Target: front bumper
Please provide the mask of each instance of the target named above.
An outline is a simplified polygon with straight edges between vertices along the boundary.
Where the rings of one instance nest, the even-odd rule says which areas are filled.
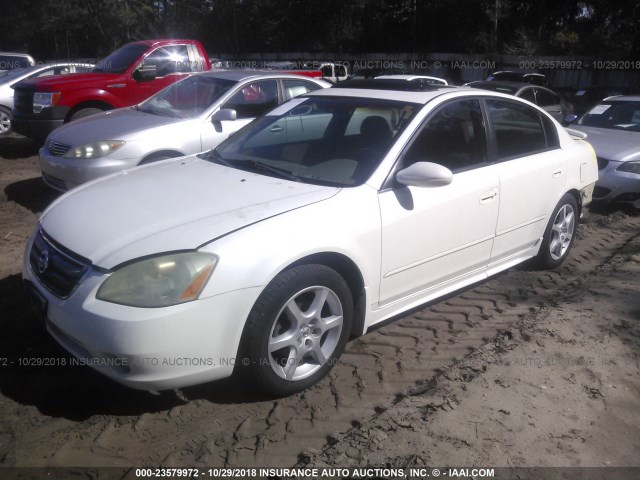
[[[259,293],[259,288],[242,289],[165,308],[135,308],[97,300],[95,295],[106,275],[93,269],[67,299],[61,299],[46,289],[33,272],[26,253],[23,265],[23,279],[35,292],[45,307],[41,313],[46,328],[56,341],[78,359],[77,364],[89,366],[117,382],[135,389],[154,391],[186,387],[227,377],[232,374],[238,349],[245,320]],[[31,248],[32,239],[27,246],[27,254]]]
[[[51,187],[60,191],[67,191],[89,181],[111,174],[120,172],[127,169],[135,167],[140,159],[113,159],[108,156],[94,159],[76,159],[50,155],[45,144],[39,153],[39,159],[43,180]]]
[[[12,110],[12,126],[14,131],[22,135],[40,142],[43,142],[52,131],[64,124],[64,119],[69,111],[69,107],[56,107],[49,109],[44,109],[39,114],[29,113],[17,109]]]
[[[593,194],[593,198],[594,202],[607,203],[623,203],[632,205],[635,208],[640,208],[640,175],[634,173],[617,171],[617,168],[623,163],[611,161],[604,168],[599,171],[599,179],[596,183],[596,187]]]

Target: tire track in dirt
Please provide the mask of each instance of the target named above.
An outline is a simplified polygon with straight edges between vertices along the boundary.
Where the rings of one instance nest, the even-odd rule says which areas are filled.
[[[308,452],[317,451],[354,426],[391,406],[413,388],[426,383],[446,366],[457,361],[503,330],[506,336],[515,321],[545,305],[558,303],[566,289],[579,288],[583,277],[591,275],[640,231],[640,218],[633,217],[609,224],[583,224],[580,236],[590,241],[577,241],[567,262],[556,271],[542,272],[516,268],[398,320],[349,343],[341,361],[326,379],[309,390],[286,399],[223,403],[208,399],[202,388],[184,391],[188,398],[200,397],[167,411],[118,418],[116,424],[107,416],[88,428],[98,433],[87,443],[86,424],[75,425],[76,435],[69,435],[53,458],[53,464],[64,464],[68,453],[75,449],[90,450],[96,462],[119,464],[123,457],[123,445],[144,444],[146,448],[126,453],[128,463],[171,466],[292,466]]]

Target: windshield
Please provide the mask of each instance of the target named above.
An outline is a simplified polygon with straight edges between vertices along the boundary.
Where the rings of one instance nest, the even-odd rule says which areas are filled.
[[[210,76],[195,75],[169,86],[139,105],[139,110],[148,113],[185,119],[197,117],[214,104],[217,100],[237,83],[236,81],[210,77]]]
[[[118,49],[105,58],[98,62],[92,71],[95,72],[120,74],[125,72],[143,53],[147,51],[149,47],[144,44],[128,44]]]
[[[590,111],[580,118],[577,124],[579,125],[610,129],[627,130],[629,131],[640,132],[640,101],[608,101],[595,106]]]
[[[276,108],[229,138],[206,156],[209,160],[239,168],[307,183],[345,187],[359,185],[366,181],[376,168],[397,137],[421,106],[413,103],[366,98],[328,97],[296,98]]]

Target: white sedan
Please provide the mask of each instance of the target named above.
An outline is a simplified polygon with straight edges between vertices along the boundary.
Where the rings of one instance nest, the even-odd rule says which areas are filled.
[[[408,82],[398,82],[398,90],[380,89],[376,80],[346,88],[319,89],[275,108],[208,153],[152,164],[86,184],[63,196],[48,208],[26,246],[23,274],[27,289],[50,334],[74,356],[116,381],[137,389],[154,390],[178,388],[245,373],[254,387],[284,396],[316,384],[332,368],[350,337],[360,335],[382,321],[530,259],[546,269],[558,266],[569,255],[581,210],[589,202],[597,175],[596,157],[588,142],[571,136],[543,110],[509,95],[454,87],[430,87],[424,91],[406,91]]]

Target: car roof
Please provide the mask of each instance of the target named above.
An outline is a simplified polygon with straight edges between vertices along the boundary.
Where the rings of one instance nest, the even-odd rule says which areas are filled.
[[[621,101],[632,102],[636,102],[640,101],[640,95],[616,95],[618,96],[614,96],[608,97],[602,100],[602,102],[607,101]]]
[[[0,51],[0,55],[8,55],[15,56],[28,57],[32,58],[30,54],[17,52],[12,52]]]
[[[453,92],[464,92],[470,95],[475,95],[481,93],[462,87],[439,85],[434,85],[426,89],[392,88],[392,83],[410,86],[412,83],[401,80],[394,80],[390,81],[382,80],[349,80],[339,83],[332,88],[317,90],[304,94],[304,96],[333,96],[363,98],[372,98],[413,103],[424,104],[443,94]],[[505,97],[504,95],[492,92],[484,92],[492,95]],[[383,82],[388,84],[383,87]]]
[[[407,80],[409,81],[419,79],[434,80],[442,82],[447,82],[446,80],[440,77],[431,76],[415,74],[391,74],[389,75],[381,75],[376,77],[376,79],[394,79]]]
[[[538,87],[545,88],[538,85],[523,82],[503,81],[473,81],[475,82],[470,82],[466,85],[469,86],[479,88],[489,88],[493,89],[504,88],[514,89],[518,90],[525,87]]]

